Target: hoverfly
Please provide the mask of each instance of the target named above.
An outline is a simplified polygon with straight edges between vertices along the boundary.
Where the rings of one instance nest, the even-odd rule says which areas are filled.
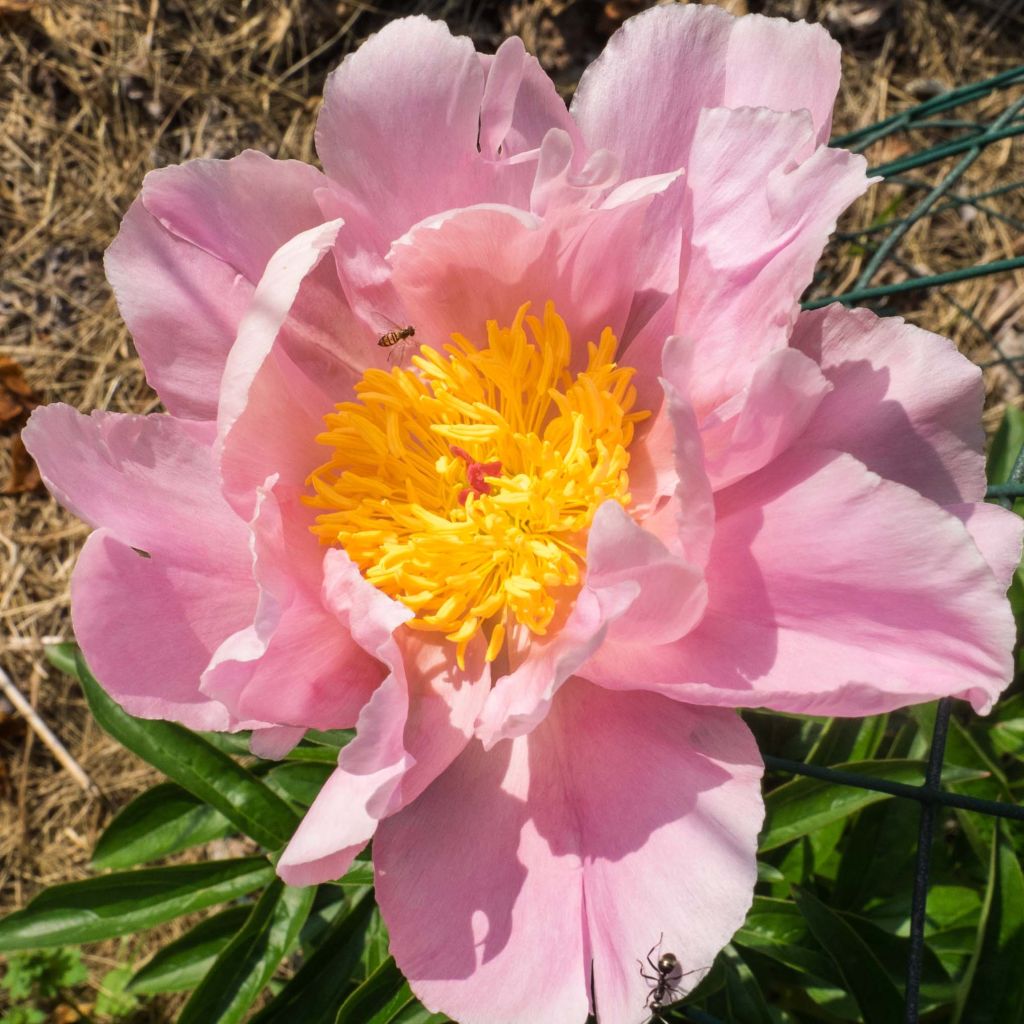
[[[399,366],[407,341],[415,335],[415,328],[411,325],[402,327],[383,314],[379,313],[375,315],[379,328],[387,327],[386,332],[381,334],[377,341],[378,347],[388,350],[388,362],[390,362],[396,350],[400,353]]]

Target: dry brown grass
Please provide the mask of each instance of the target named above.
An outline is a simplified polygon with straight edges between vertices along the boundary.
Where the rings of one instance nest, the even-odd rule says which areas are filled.
[[[519,32],[567,93],[618,22],[650,2],[573,3],[566,0],[433,0],[401,4],[295,0],[96,0],[0,0],[0,260],[0,357],[14,358],[43,402],[64,401],[82,409],[148,412],[158,408],[102,274],[101,258],[147,169],[196,157],[227,157],[250,145],[278,156],[314,160],[312,132],[325,74],[369,33],[394,14],[427,11],[491,50],[505,33]],[[38,490],[0,498],[0,662],[72,752],[104,795],[87,799],[18,718],[0,705],[0,913],[20,905],[43,885],[86,876],[89,851],[113,809],[154,780],[154,773],[103,735],[88,716],[76,686],[47,666],[41,652],[45,638],[70,639],[67,586],[86,529]],[[949,86],[987,77],[1019,61],[1024,18],[1019,0],[902,0],[770,0],[763,4],[749,6],[784,15],[831,19],[846,47],[846,76],[836,121],[837,131],[864,125],[911,104],[927,79]],[[982,363],[997,357],[986,338],[947,301],[951,296],[999,340],[1006,354],[1024,354],[1024,274],[957,284],[945,292],[910,295],[891,306],[922,325],[950,336]],[[913,230],[881,281],[1024,253],[1021,234],[997,218],[953,212],[939,214]],[[983,191],[1024,175],[1020,140],[992,145],[957,189]],[[832,248],[821,290],[839,289],[854,280],[863,259],[847,241]],[[1021,383],[1010,369],[989,370],[990,428],[1007,401],[1021,402]],[[847,223],[868,223],[903,186],[885,186],[863,201]],[[939,139],[936,133],[883,143],[869,154],[875,163]],[[1024,193],[992,200],[999,213],[1024,220]],[[1005,93],[980,103],[967,116],[990,119],[1008,100]],[[95,949],[96,964],[139,954],[146,937],[128,954],[111,945]],[[0,487],[9,474],[11,454],[0,450]],[[726,0],[722,5],[742,12],[748,0]],[[933,181],[938,168],[915,175]]]

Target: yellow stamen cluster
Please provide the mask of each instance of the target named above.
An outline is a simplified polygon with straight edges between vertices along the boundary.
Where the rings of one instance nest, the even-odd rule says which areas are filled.
[[[424,345],[412,360],[415,369],[368,370],[356,387],[356,400],[338,405],[317,441],[333,449],[331,458],[308,477],[316,493],[305,500],[322,511],[313,529],[325,544],[340,544],[370,582],[414,611],[411,628],[441,632],[456,645],[460,666],[469,642],[482,629],[488,638],[486,660],[496,658],[515,622],[541,636],[580,583],[588,529],[598,505],[610,498],[628,506],[628,452],[635,424],[650,414],[631,411],[636,399],[632,369],[614,363],[617,339],[605,328],[597,345],[589,342],[586,369],[571,375],[572,345],[565,324],[548,302],[542,319],[528,314],[524,304],[509,329],[488,322],[486,346],[479,347],[457,333],[441,352]]]

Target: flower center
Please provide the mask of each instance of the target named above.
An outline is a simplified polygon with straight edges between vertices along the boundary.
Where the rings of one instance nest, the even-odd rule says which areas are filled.
[[[356,400],[337,405],[317,441],[332,449],[331,458],[308,477],[316,493],[305,501],[322,511],[312,528],[325,544],[340,544],[371,583],[415,612],[410,628],[440,632],[456,645],[460,667],[470,640],[482,630],[487,639],[486,659],[493,662],[516,626],[544,636],[558,609],[570,605],[584,568],[587,530],[599,505],[610,498],[628,506],[628,450],[636,423],[650,414],[634,410],[633,370],[613,362],[618,340],[607,327],[596,344],[588,343],[586,369],[571,375],[572,346],[566,326],[549,301],[542,319],[528,314],[524,304],[508,329],[489,321],[486,344],[479,347],[457,333],[441,352],[424,345],[412,359],[415,369],[368,370],[355,388]]]

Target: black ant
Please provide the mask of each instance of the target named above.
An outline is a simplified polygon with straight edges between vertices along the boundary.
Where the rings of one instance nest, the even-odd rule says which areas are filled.
[[[656,964],[651,958],[652,954],[661,944],[663,935],[656,944],[652,946],[646,957],[647,963],[656,973],[651,975],[644,971],[644,964],[638,959],[641,976],[654,985],[645,1002],[645,1007],[653,1013],[653,1020],[662,1020],[661,1012],[678,999],[681,994],[679,983],[684,976],[698,972],[694,971],[682,972],[680,963],[675,954],[670,952],[662,953]]]

